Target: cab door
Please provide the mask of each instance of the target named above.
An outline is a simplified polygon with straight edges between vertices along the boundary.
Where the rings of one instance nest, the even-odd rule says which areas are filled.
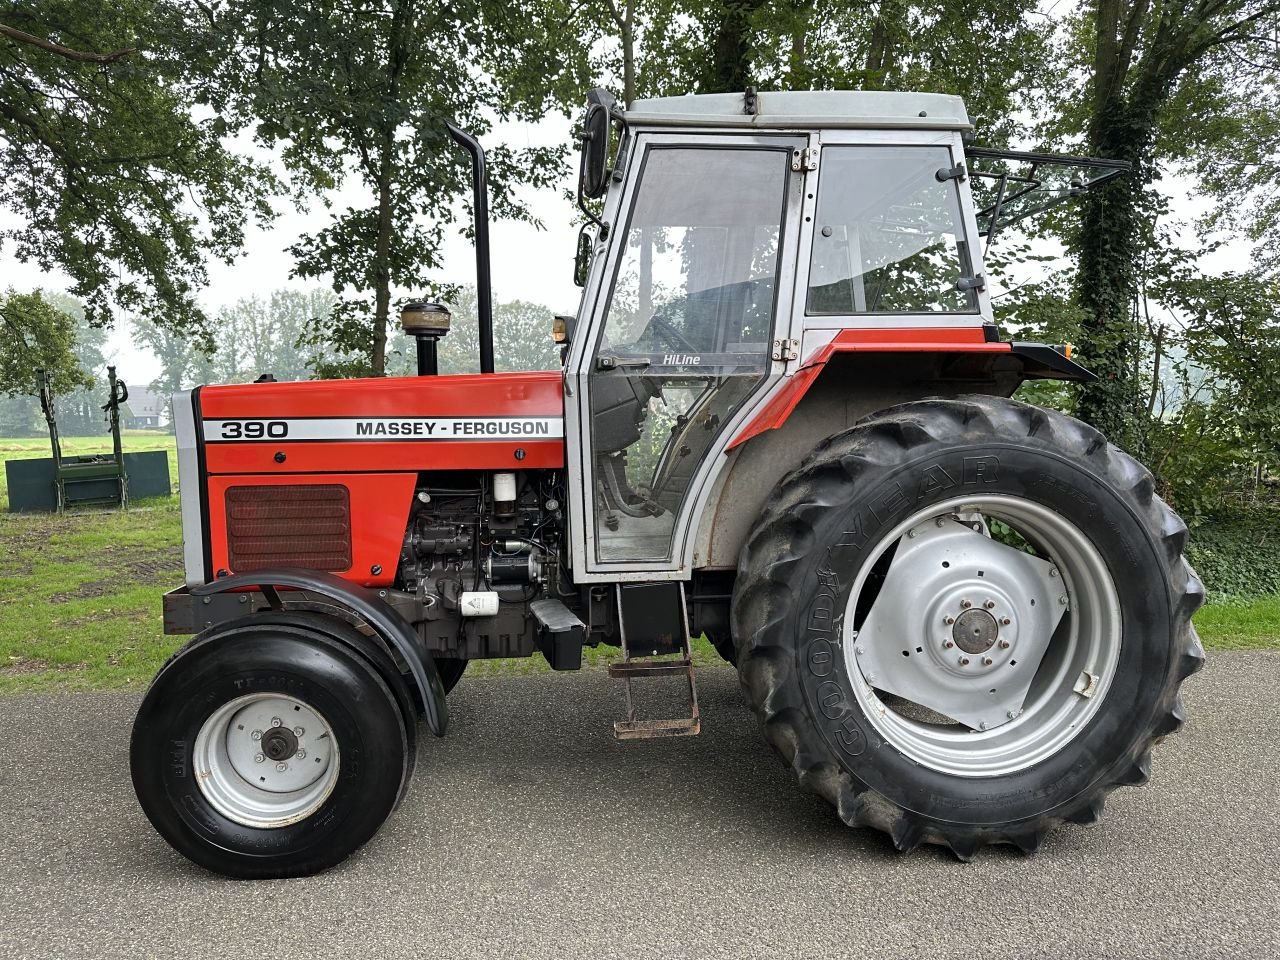
[[[574,577],[581,581],[688,577],[690,528],[699,498],[725,463],[724,451],[738,426],[787,371],[798,227],[804,187],[806,137],[755,135],[676,135],[655,133],[636,136],[608,247],[593,270],[595,285],[587,328],[569,361],[570,414],[570,486],[576,499],[571,537]]]

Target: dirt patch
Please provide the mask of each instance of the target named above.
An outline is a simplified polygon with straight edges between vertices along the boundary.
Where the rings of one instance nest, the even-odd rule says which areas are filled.
[[[8,656],[5,662],[0,662],[0,675],[5,677],[26,675],[54,671],[61,673],[69,673],[82,671],[86,669],[88,665],[84,663],[72,664],[55,664],[39,658],[25,658],[17,656]]]
[[[133,550],[126,548],[115,548],[102,552],[101,566],[111,571],[112,578],[83,583],[73,589],[50,595],[49,602],[56,604],[105,596],[132,586],[143,585],[166,585],[182,567],[181,546],[175,545],[161,549]]]

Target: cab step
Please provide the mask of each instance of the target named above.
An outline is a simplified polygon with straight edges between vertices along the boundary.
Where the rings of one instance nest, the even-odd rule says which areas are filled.
[[[623,661],[609,665],[609,676],[623,680],[627,719],[614,723],[614,737],[620,740],[662,738],[699,735],[700,731],[700,718],[689,633],[688,617],[684,584],[677,583],[681,643],[679,659],[632,659],[626,631],[622,583],[615,586],[619,634]],[[657,719],[638,719],[631,687],[632,680],[655,677],[683,675],[687,679],[689,717]]]

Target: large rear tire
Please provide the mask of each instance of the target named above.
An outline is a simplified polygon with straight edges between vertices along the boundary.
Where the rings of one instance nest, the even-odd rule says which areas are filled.
[[[986,843],[1011,843],[1029,853],[1060,822],[1092,823],[1115,786],[1146,782],[1152,745],[1182,726],[1179,684],[1203,664],[1203,651],[1189,618],[1203,600],[1203,587],[1181,555],[1187,528],[1157,496],[1150,473],[1091,428],[1069,417],[1002,398],[970,397],[952,401],[923,401],[892,408],[823,443],[774,493],[742,551],[731,613],[740,677],[768,738],[805,785],[831,802],[847,825],[880,828],[904,851],[925,842],[946,845],[964,860]]]
[[[393,669],[337,635],[344,628],[304,614],[270,614],[237,621],[208,630],[170,660],[147,690],[135,721],[131,743],[131,773],[140,805],[157,830],[174,848],[202,867],[235,878],[275,878],[308,875],[338,864],[372,837],[401,799],[412,771],[415,744],[411,702]]]

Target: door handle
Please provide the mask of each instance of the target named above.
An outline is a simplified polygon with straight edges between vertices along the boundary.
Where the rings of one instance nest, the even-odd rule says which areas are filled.
[[[632,369],[643,369],[651,366],[651,360],[644,358],[625,358],[607,355],[602,355],[597,358],[597,370]]]

